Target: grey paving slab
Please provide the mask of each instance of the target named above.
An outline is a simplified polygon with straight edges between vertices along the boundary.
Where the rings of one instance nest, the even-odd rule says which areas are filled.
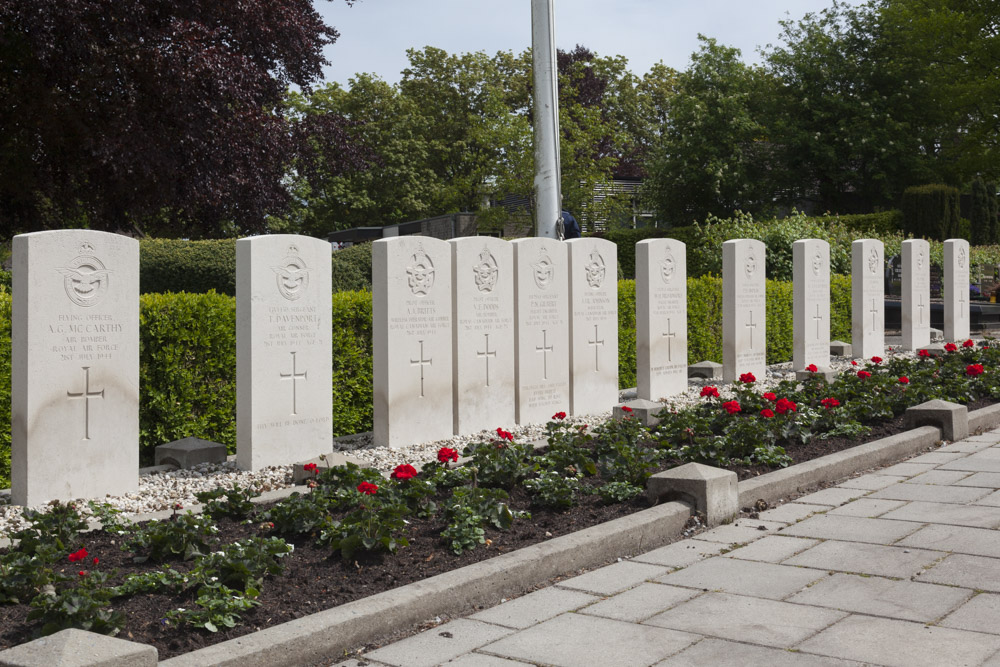
[[[906,462],[887,467],[873,473],[877,475],[886,475],[908,477],[912,477],[930,470],[934,468],[934,464],[917,464]]]
[[[781,648],[790,647],[846,616],[844,612],[777,601],[722,593],[709,593],[648,619],[647,624],[705,634],[717,637]]]
[[[632,562],[642,562],[676,568],[684,567],[710,556],[718,554],[726,545],[716,542],[710,542],[697,539],[685,539],[633,557]]]
[[[952,470],[974,472],[1000,472],[1000,459],[988,458],[975,458],[984,452],[976,454],[941,465],[939,469],[946,470]]]
[[[802,496],[796,499],[797,503],[820,505],[824,505],[835,507],[866,495],[868,492],[864,490],[844,487],[832,487]]]
[[[992,472],[979,472],[970,474],[961,480],[954,482],[955,486],[970,486],[996,489],[1000,489],[1000,473]]]
[[[379,663],[366,658],[365,660],[351,659],[342,662],[334,663],[336,667],[386,667],[384,663]]]
[[[600,600],[600,597],[583,592],[555,587],[547,587],[474,614],[469,618],[517,629],[525,628],[568,611],[575,610]]]
[[[767,536],[757,541],[724,554],[725,557],[746,560],[774,563],[778,563],[819,543],[819,541],[807,538],[776,536]]]
[[[526,666],[531,667],[529,663],[475,653],[469,653],[442,664],[452,667],[511,667]]]
[[[717,557],[696,563],[686,568],[661,577],[656,581],[666,584],[713,591],[718,590],[726,592],[772,599],[783,599],[827,574],[812,569],[792,567],[770,563],[723,558]]]
[[[785,565],[800,566],[818,569],[892,577],[910,577],[946,555],[944,552],[870,544],[829,540],[785,561]]]
[[[1000,635],[1000,595],[982,593],[973,597],[963,605],[943,619],[937,624],[941,626]]]
[[[995,507],[1000,507],[1000,491],[991,492],[987,489],[988,495],[974,501],[974,504]],[[965,487],[969,489],[974,487]]]
[[[605,667],[610,664],[625,667],[650,665],[689,646],[701,637],[696,635],[663,628],[636,624],[581,614],[566,613],[484,647],[480,652],[535,663],[565,667]]]
[[[1000,667],[1000,652],[998,652],[981,665],[980,667]]]
[[[829,511],[830,514],[842,516],[851,516],[867,518],[875,518],[893,509],[900,507],[905,504],[905,501],[878,499],[874,499],[866,497],[854,501],[833,509]]]
[[[965,456],[965,453],[957,452],[945,452],[937,451],[923,454],[915,457],[908,460],[909,463],[926,463],[939,464],[946,463]]]
[[[906,621],[852,615],[800,644],[797,648],[807,653],[813,653],[895,667],[940,667],[944,665],[979,665],[1000,647],[1000,637],[946,628],[932,627]]]
[[[401,667],[431,667],[469,652],[479,647],[511,634],[513,630],[469,619],[458,619],[368,653],[365,657],[389,665]]]
[[[969,459],[978,460],[1000,460],[1000,447],[995,445],[985,448],[974,454],[968,456]]]
[[[654,579],[670,571],[667,567],[632,561],[622,561],[586,573],[569,579],[564,580],[558,583],[559,587],[570,588],[605,595],[610,595],[625,590],[645,581]]]
[[[890,544],[916,531],[918,527],[905,521],[890,521],[883,518],[879,519],[825,514],[812,517],[789,527],[784,530],[782,534],[812,538]]]
[[[954,554],[947,557],[917,577],[918,581],[951,585],[977,590],[992,592],[1000,592],[1000,559],[962,554]]]
[[[633,588],[579,610],[580,613],[615,619],[628,622],[639,622],[701,594],[701,591],[655,583],[644,583]]]
[[[981,436],[972,436],[972,437],[947,445],[940,447],[938,451],[945,452],[952,452],[973,453],[980,451],[996,444],[998,440],[998,436],[990,436],[985,439]]]
[[[959,505],[916,501],[882,515],[882,519],[903,523],[909,521],[915,522],[947,524],[986,528],[995,528],[1000,525],[1000,513],[994,508],[975,505]]]
[[[965,504],[973,502],[990,494],[990,490],[975,487],[926,484],[901,483],[893,485],[872,493],[869,498],[909,501],[918,501],[957,504]]]
[[[760,518],[764,520],[785,523],[794,523],[808,517],[815,513],[827,511],[828,507],[814,505],[795,503],[787,503],[772,509],[759,513]]]
[[[903,481],[913,484],[944,485],[951,485],[973,474],[966,471],[938,470],[934,469]]]
[[[866,490],[876,490],[892,484],[909,478],[908,477],[877,474],[866,474],[840,483],[838,487]]]
[[[699,540],[719,542],[725,544],[740,544],[750,542],[773,533],[778,530],[785,527],[784,523],[762,520],[738,519],[731,524],[723,525],[701,533],[697,536]]]
[[[787,601],[810,605],[834,608],[846,611],[921,622],[931,622],[945,615],[966,601],[971,596],[971,591],[960,588],[889,579],[881,577],[861,576],[850,574],[834,574],[792,596]]]
[[[1000,532],[995,530],[937,524],[931,524],[898,542],[896,546],[905,546],[1000,558]]]
[[[780,649],[756,646],[719,639],[708,638],[657,664],[653,667],[718,667],[722,665],[766,665],[770,667],[861,667],[860,663],[822,656],[816,656]]]

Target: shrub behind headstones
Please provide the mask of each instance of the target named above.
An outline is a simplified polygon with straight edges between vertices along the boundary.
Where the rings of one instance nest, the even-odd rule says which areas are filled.
[[[960,198],[958,189],[946,185],[936,184],[914,186],[904,190],[901,206],[903,213],[904,233],[909,233],[915,237],[939,240],[958,235],[960,231]]]

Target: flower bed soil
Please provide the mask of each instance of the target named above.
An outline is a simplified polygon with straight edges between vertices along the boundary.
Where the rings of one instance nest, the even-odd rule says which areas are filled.
[[[165,616],[170,609],[194,606],[195,591],[176,597],[158,594],[143,594],[113,602],[113,608],[125,614],[126,624],[119,637],[156,646],[162,660],[446,572],[501,554],[624,516],[648,507],[644,499],[606,506],[595,496],[581,496],[579,504],[564,512],[533,508],[523,488],[511,493],[510,507],[530,510],[533,518],[517,520],[508,532],[486,527],[487,544],[458,555],[446,548],[439,536],[445,525],[438,519],[412,519],[406,536],[411,544],[394,554],[359,555],[356,559],[345,563],[338,553],[316,546],[310,538],[291,540],[296,550],[282,560],[286,572],[281,577],[269,577],[262,586],[258,606],[243,615],[242,625],[215,633],[166,623]],[[132,554],[119,550],[121,538],[99,530],[87,534],[84,542],[89,554],[100,558],[99,570],[118,573],[109,583],[116,584],[130,574],[171,567],[182,572],[191,566],[183,562],[135,564]],[[817,440],[788,452],[796,464],[902,431],[902,417],[874,425],[871,434],[862,441],[837,438]],[[39,624],[27,622],[28,604],[0,606],[0,650],[32,640]],[[268,534],[259,523],[241,524],[224,518],[218,522],[220,543],[229,543],[254,535]],[[743,480],[774,469],[760,466],[733,468]],[[64,573],[77,576],[78,566],[66,563]],[[992,401],[979,401],[968,406],[970,410],[990,405]]]

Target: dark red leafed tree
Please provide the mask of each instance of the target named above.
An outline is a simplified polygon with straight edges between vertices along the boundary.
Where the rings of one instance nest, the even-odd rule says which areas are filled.
[[[289,116],[281,104],[290,83],[305,88],[321,77],[322,48],[338,38],[336,30],[325,25],[309,0],[0,0],[0,238],[24,231],[77,226],[202,237],[261,231],[266,214],[282,212],[289,201],[282,180],[290,166],[322,158],[326,170],[357,165],[358,155],[337,117],[305,122]]]

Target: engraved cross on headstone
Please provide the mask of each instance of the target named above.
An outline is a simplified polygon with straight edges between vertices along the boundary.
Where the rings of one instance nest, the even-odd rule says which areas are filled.
[[[751,351],[754,348],[753,343],[753,332],[757,325],[753,323],[753,312],[752,309],[749,313],[749,322],[744,326],[750,329],[750,347]]]
[[[919,317],[918,324],[922,326],[923,320],[923,311],[924,307],[923,300],[923,295],[921,292],[920,296],[920,300],[918,304],[918,308],[920,309],[919,313]]]
[[[816,314],[813,318],[816,322],[817,327],[816,334],[817,340],[820,336],[820,328],[823,317],[820,313],[820,304],[816,303]]]
[[[967,310],[967,301],[966,297],[965,290],[961,290],[959,295],[958,306],[958,318],[963,319]]]
[[[599,372],[599,347],[604,345],[605,341],[598,338],[598,325],[594,324],[595,332],[594,340],[588,341],[588,345],[593,346],[595,350],[595,372]]]
[[[424,382],[425,378],[424,373],[424,366],[432,365],[432,358],[424,359],[423,340],[419,340],[420,348],[420,352],[419,359],[415,360],[411,359],[411,366],[419,366],[420,370],[420,381],[421,385],[420,392],[421,399],[425,396],[424,391]]]
[[[668,362],[672,362],[672,339],[677,336],[676,332],[671,332],[671,319],[667,317],[667,331],[661,335],[662,337],[666,337],[668,342]]]
[[[67,397],[70,399],[83,399],[85,403],[85,435],[83,440],[89,440],[89,400],[92,398],[104,398],[104,389],[92,391],[89,386],[89,367],[81,367],[85,374],[85,387],[83,391],[79,393],[75,393],[67,391]]]
[[[553,347],[547,344],[547,330],[543,329],[542,331],[543,335],[543,346],[536,346],[536,352],[543,352],[543,379],[547,380],[547,353],[553,351]]]
[[[877,317],[879,313],[876,303],[876,299],[872,298],[872,308],[870,311],[873,317],[873,324],[872,333],[878,331],[877,321]]]
[[[290,352],[292,359],[292,369],[291,373],[287,374],[279,372],[280,381],[291,380],[292,384],[292,393],[293,403],[292,416],[297,415],[297,389],[296,387],[298,379],[307,380],[307,372],[305,371],[300,374],[297,373],[296,364],[296,352]]]
[[[477,357],[484,358],[486,365],[486,386],[489,387],[490,385],[489,364],[489,360],[492,356],[494,359],[497,355],[496,351],[489,351],[489,334],[484,334],[485,340],[485,351],[477,351]]]

